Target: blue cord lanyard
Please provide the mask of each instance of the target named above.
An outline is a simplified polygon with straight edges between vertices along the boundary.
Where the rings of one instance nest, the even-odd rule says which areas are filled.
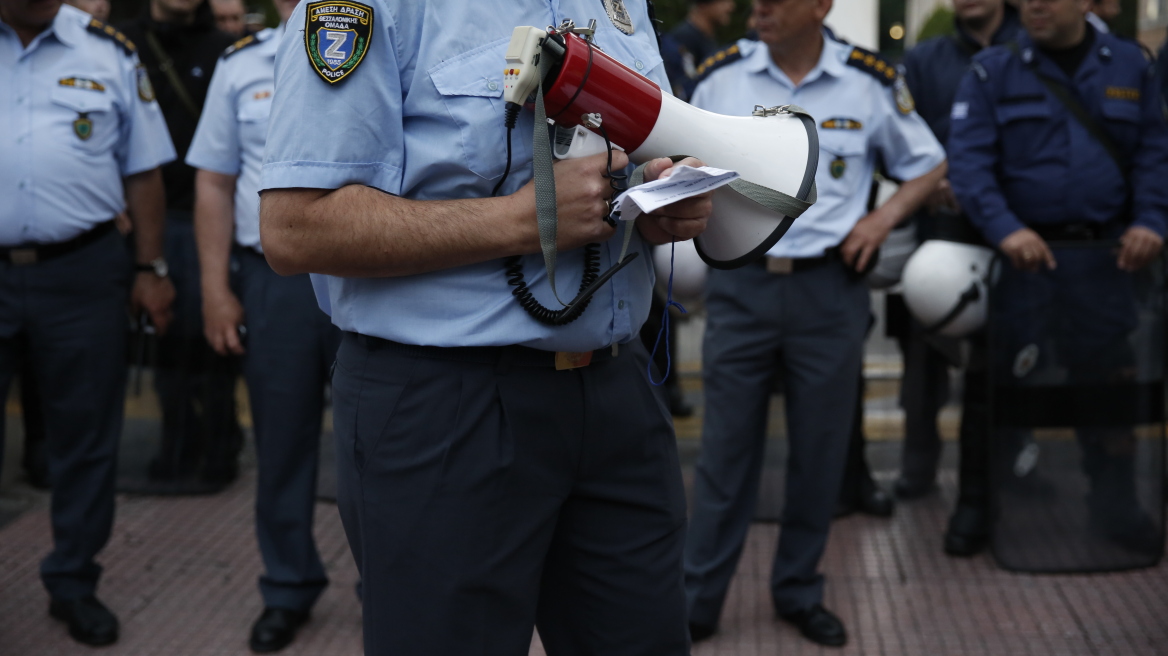
[[[683,314],[687,314],[687,310],[679,303],[674,301],[672,295],[674,269],[675,241],[670,244],[671,251],[670,260],[670,272],[667,287],[667,297],[660,328],[650,356],[647,371],[650,382],[654,386],[661,386],[668,379],[672,364],[669,346],[670,330],[670,307],[675,307]],[[660,381],[653,380],[652,365],[661,342],[664,335],[666,354],[666,367]]]

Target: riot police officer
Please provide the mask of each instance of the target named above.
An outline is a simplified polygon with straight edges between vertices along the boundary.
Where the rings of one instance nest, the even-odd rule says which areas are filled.
[[[1026,297],[1056,299],[1067,322],[1058,341],[1072,379],[1118,373],[1133,357],[1119,345],[1136,320],[1125,273],[1142,269],[1160,253],[1168,220],[1168,133],[1154,70],[1136,44],[1096,30],[1086,20],[1088,0],[1022,0],[1021,15],[1025,29],[1014,46],[989,48],[975,56],[972,70],[964,77],[952,108],[949,147],[953,189],[961,206],[988,242],[1005,255],[996,311],[1006,337],[1003,351],[990,360],[1013,358],[1018,362],[1001,367],[1021,379],[1033,368],[1033,357],[1022,357],[1033,330],[1023,319],[1037,311],[1027,305]],[[1101,456],[1084,460],[1092,482],[1092,519],[1111,538],[1136,546],[1149,544],[1151,527],[1140,515],[1133,498],[1114,491],[1129,485],[1114,474],[1122,465],[1117,458]],[[1067,254],[1058,262],[1047,241],[1119,239],[1118,256],[1087,250]],[[1079,430],[1086,454],[1109,448]],[[985,506],[969,509],[988,522]]]
[[[272,99],[275,55],[285,24],[242,39],[228,49],[215,69],[200,122],[185,161],[197,169],[195,219],[202,283],[204,330],[208,341],[219,355],[242,355],[254,424],[257,459],[256,532],[266,571],[259,581],[265,609],[253,628],[249,646],[258,653],[277,651],[291,642],[328,580],[312,534],[324,388],[341,335],[317,306],[307,274],[281,278],[264,261],[259,230],[259,176]],[[285,21],[298,0],[278,0],[276,7]],[[234,291],[229,281],[233,262],[238,274]]]
[[[904,61],[905,77],[920,113],[943,145],[948,140],[952,105],[960,82],[968,70],[973,56],[987,47],[1012,42],[1021,28],[1016,9],[1002,0],[957,0],[954,4],[954,34],[936,37],[922,42],[908,52]],[[902,469],[896,484],[897,495],[907,499],[923,496],[934,488],[941,447],[936,416],[948,398],[948,362],[919,322],[909,319],[900,339],[905,365],[901,396],[906,416]],[[972,355],[965,364],[961,403],[960,456],[959,497],[966,501],[958,503],[945,532],[944,549],[949,555],[966,556],[979,552],[986,542],[986,523],[982,512],[974,510],[988,494],[987,484],[979,473],[983,470],[987,408],[983,333],[970,337]],[[921,240],[940,238],[982,244],[981,237],[964,216],[947,179],[942,181],[916,219]]]
[[[56,1],[2,0],[0,12],[0,124],[0,194],[5,200],[0,212],[0,388],[5,392],[25,347],[43,403],[52,490],[53,550],[41,564],[41,577],[51,598],[50,614],[68,624],[71,637],[90,646],[113,643],[118,637],[118,620],[95,596],[101,568],[93,559],[109,539],[114,513],[114,476],[125,394],[126,304],[148,313],[159,330],[166,331],[174,292],[162,257],[163,189],[159,167],[175,156],[150,84],[139,65],[133,44],[123,35],[81,11]],[[114,217],[127,209],[134,224],[136,272],[130,272],[124,242],[114,226]]]
[[[636,653],[680,656],[688,651],[680,564],[686,504],[668,410],[649,385],[639,329],[647,314],[653,285],[648,244],[691,238],[703,231],[711,209],[707,196],[682,201],[637,219],[631,247],[641,254],[598,291],[578,319],[565,325],[544,324],[516,300],[507,281],[517,267],[541,298],[551,298],[540,252],[532,171],[534,114],[519,112],[508,158],[503,70],[513,28],[597,20],[595,40],[607,53],[668,89],[646,3],[639,0],[567,0],[515,3],[505,0],[350,0],[301,3],[276,56],[275,95],[261,181],[261,236],[266,258],[278,273],[320,272],[320,299],[344,334],[333,377],[340,513],[361,575],[366,654],[460,655],[489,649],[493,654],[527,654],[535,623],[548,653]],[[604,269],[618,259],[623,242],[603,220],[612,193],[604,154],[555,164],[560,290],[579,285],[586,251]],[[646,168],[646,180],[657,179],[672,163],[657,159]],[[626,156],[613,152],[613,170],[625,168]]]
[[[713,634],[752,516],[759,485],[770,385],[782,363],[790,442],[782,527],[771,580],[771,597],[780,616],[798,627],[805,637],[821,644],[837,646],[846,643],[846,631],[840,619],[822,605],[824,577],[817,571],[839,494],[858,391],[857,380],[869,318],[869,293],[861,275],[892,228],[917,208],[945,173],[944,152],[914,109],[911,96],[894,66],[875,54],[831,39],[821,28],[831,0],[755,0],[754,15],[761,42],[742,41],[709,61],[692,99],[693,105],[723,114],[750,115],[753,107],[795,104],[811,112],[819,128],[818,200],[759,264],[730,271],[711,271],[708,286],[708,325],[703,344],[703,375],[706,409],[685,558],[687,600],[694,639]],[[868,192],[878,154],[891,174],[905,182],[887,204],[867,213]]]

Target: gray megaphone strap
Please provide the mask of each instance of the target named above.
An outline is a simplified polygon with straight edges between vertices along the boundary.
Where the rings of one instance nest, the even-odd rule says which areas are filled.
[[[557,244],[558,220],[555,179],[552,164],[552,148],[544,99],[542,80],[546,79],[552,64],[551,58],[541,53],[539,62],[541,83],[537,85],[533,141],[533,155],[536,209],[540,243],[549,283],[557,302],[566,307],[565,303],[559,298],[555,280],[555,272],[557,257]]]

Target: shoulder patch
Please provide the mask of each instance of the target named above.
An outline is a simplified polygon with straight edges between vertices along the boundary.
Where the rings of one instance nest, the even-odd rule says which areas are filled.
[[[86,27],[87,31],[104,37],[112,40],[119,45],[126,54],[131,55],[137,52],[136,46],[123,34],[111,26],[102,22],[95,18],[91,18]]]
[[[248,35],[235,42],[224,51],[221,56],[223,58],[227,58],[245,48],[261,43],[262,42],[253,35]]]
[[[336,84],[352,74],[362,61],[368,50],[373,31],[374,9],[370,6],[357,2],[346,0],[312,2],[306,5],[304,37],[309,62],[323,80],[331,84]]]
[[[859,47],[854,47],[847,59],[847,64],[867,73],[879,80],[884,86],[890,86],[896,82],[898,75],[895,65],[876,54]]]
[[[695,70],[695,79],[700,82],[706,78],[712,72],[728,64],[732,63],[741,59],[743,55],[738,45],[736,44],[718,52],[704,60]]]

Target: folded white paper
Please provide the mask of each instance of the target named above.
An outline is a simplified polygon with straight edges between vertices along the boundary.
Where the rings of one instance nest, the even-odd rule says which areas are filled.
[[[675,168],[669,177],[640,185],[625,191],[614,201],[621,220],[633,220],[642,213],[652,212],[662,207],[721,187],[740,177],[737,172],[705,166],[698,168],[683,165]]]

